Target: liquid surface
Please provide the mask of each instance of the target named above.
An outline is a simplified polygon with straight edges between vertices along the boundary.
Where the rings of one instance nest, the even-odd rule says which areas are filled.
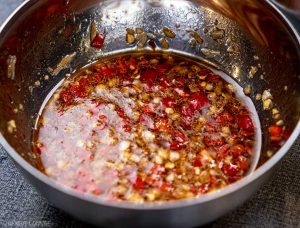
[[[138,202],[155,202],[197,197],[224,187],[242,178],[256,163],[254,156],[259,144],[257,137],[258,120],[253,118],[255,110],[251,107],[251,113],[240,95],[236,95],[237,88],[209,69],[189,59],[169,54],[148,54],[128,55],[101,60],[87,68],[81,70],[63,82],[43,107],[34,135],[34,150],[40,155],[46,174],[59,182],[79,191],[93,194],[108,200]]]

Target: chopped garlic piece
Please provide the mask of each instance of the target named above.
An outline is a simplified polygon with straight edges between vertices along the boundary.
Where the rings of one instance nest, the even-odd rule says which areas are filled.
[[[194,171],[196,175],[200,175],[200,168],[198,167],[194,167]]]
[[[167,114],[173,114],[174,113],[174,109],[172,108],[166,108],[165,111]]]
[[[161,100],[159,97],[155,97],[153,100],[154,105],[155,104],[159,104]]]
[[[279,110],[277,108],[273,108],[272,111],[273,116],[274,115],[279,113]]]
[[[141,194],[136,193],[132,193],[128,198],[129,201],[137,203],[143,203],[144,202],[143,198],[139,195]]]
[[[158,150],[158,155],[163,158],[166,159],[168,158],[168,150],[167,150],[163,148],[162,148]]]
[[[272,99],[273,98],[271,93],[270,90],[266,90],[263,92],[262,99],[264,101],[270,99]]]
[[[132,154],[130,157],[130,160],[136,163],[140,162],[141,158],[137,155],[136,154]]]
[[[124,151],[128,150],[130,146],[130,142],[128,141],[122,141],[121,143],[120,141],[119,148],[120,151]]]
[[[276,125],[279,126],[283,126],[284,125],[284,121],[282,120],[280,120],[276,122]]]
[[[170,162],[168,162],[165,164],[165,168],[169,169],[173,169],[175,166],[175,164]]]
[[[78,140],[76,146],[77,144],[77,146],[82,148],[84,145],[84,141],[82,140]]]
[[[57,163],[57,167],[60,169],[66,169],[68,167],[68,163],[65,161],[59,160]]]
[[[273,103],[271,99],[268,99],[263,101],[263,106],[264,110],[269,110],[273,107]]]
[[[155,138],[155,136],[152,132],[148,131],[144,131],[143,133],[143,137],[146,142],[153,142]]]
[[[127,161],[130,157],[131,156],[130,153],[126,152],[122,152],[124,153],[121,153],[120,158],[122,161]]]
[[[98,85],[97,85],[95,89],[96,93],[100,94],[103,93],[104,90],[106,90],[106,86],[102,84]]]
[[[7,129],[9,133],[13,133],[16,129],[16,124],[15,120],[11,120],[7,122]]]
[[[109,109],[114,110],[115,110],[115,107],[117,107],[113,104],[111,103],[107,105]]]
[[[149,201],[154,201],[156,199],[156,195],[153,193],[148,193],[147,192],[146,197]]]
[[[163,162],[163,158],[157,155],[156,157],[155,155],[155,163],[160,164],[160,166]]]
[[[169,182],[173,182],[175,178],[175,174],[174,173],[170,173],[166,178],[166,181]]]
[[[170,152],[170,156],[169,157],[172,162],[179,160],[180,156],[181,155],[177,152]]]

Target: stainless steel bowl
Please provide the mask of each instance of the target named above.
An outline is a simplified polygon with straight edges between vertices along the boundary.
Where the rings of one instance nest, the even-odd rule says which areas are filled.
[[[283,9],[283,10],[288,12],[293,15],[299,18],[300,18],[300,2],[296,0],[272,0],[274,3],[278,5],[278,7]]]
[[[112,1],[96,0],[30,0],[23,3],[4,24],[0,30],[0,141],[27,179],[45,196],[59,208],[80,219],[93,224],[117,227],[161,226],[170,227],[190,227],[205,224],[236,208],[246,200],[267,180],[300,133],[300,58],[299,35],[291,23],[280,10],[269,1],[237,0],[191,0],[116,0]],[[139,205],[127,203],[105,202],[93,196],[79,193],[50,179],[37,169],[40,164],[32,152],[31,135],[37,113],[48,93],[67,73],[96,59],[116,52],[132,50],[125,42],[126,27],[141,27],[154,34],[165,26],[172,28],[178,35],[170,44],[170,51],[193,55],[231,75],[241,86],[252,85],[254,91],[251,97],[257,109],[261,121],[263,143],[261,161],[261,166],[254,172],[236,183],[216,192],[194,199],[158,204],[143,204]],[[292,133],[288,141],[266,162],[270,145],[268,127],[273,121],[271,112],[263,110],[261,101],[256,101],[255,94],[261,93],[269,88],[273,95],[273,101],[281,112],[281,116]],[[90,25],[93,20],[97,21],[98,31],[107,31],[106,43],[101,51],[89,48]],[[193,47],[188,44],[190,37],[186,30],[193,29],[200,33],[204,40],[202,47]],[[217,25],[225,31],[225,37],[216,41],[210,35],[209,31]],[[257,67],[258,71],[251,80],[248,76],[252,67]],[[232,46],[236,50],[233,54],[227,50]],[[207,50],[213,50],[209,55]]]

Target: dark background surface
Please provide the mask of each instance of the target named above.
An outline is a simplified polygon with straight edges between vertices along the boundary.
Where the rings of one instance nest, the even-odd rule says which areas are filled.
[[[300,137],[297,141],[281,164],[279,169],[270,181],[261,188],[250,200],[237,210],[213,223],[206,227],[300,227]],[[54,207],[31,186],[27,183],[19,173],[3,148],[0,145],[0,227],[87,227],[89,226],[72,218]],[[4,21],[9,14],[23,1],[21,0],[0,0],[0,24]]]

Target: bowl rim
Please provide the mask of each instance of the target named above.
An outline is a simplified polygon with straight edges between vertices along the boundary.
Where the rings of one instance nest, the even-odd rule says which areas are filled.
[[[281,8],[281,9],[286,11],[286,12],[290,13],[295,16],[298,17],[300,16],[300,11],[289,7],[283,4],[277,0],[269,0],[275,5],[279,8]]]
[[[91,194],[79,192],[69,187],[59,183],[47,176],[31,165],[15,151],[13,147],[7,142],[2,133],[0,133],[0,143],[12,159],[24,170],[35,178],[54,189],[69,196],[101,206],[112,207],[120,209],[143,210],[164,210],[180,208],[205,203],[224,197],[245,187],[261,177],[275,166],[287,153],[300,134],[300,118],[295,128],[287,142],[278,150],[274,156],[252,173],[246,176],[240,180],[221,189],[211,193],[205,194],[197,198],[185,199],[174,201],[158,203],[147,203],[138,204],[127,202],[121,202],[107,201]],[[37,3],[40,0],[26,0],[18,7],[17,7],[3,23],[0,28],[0,34],[3,32],[7,25],[15,19],[22,10],[28,9]],[[298,41],[299,50],[300,48],[300,35],[291,22],[278,7],[277,5],[270,0],[266,0],[265,2],[276,11],[289,28]]]

